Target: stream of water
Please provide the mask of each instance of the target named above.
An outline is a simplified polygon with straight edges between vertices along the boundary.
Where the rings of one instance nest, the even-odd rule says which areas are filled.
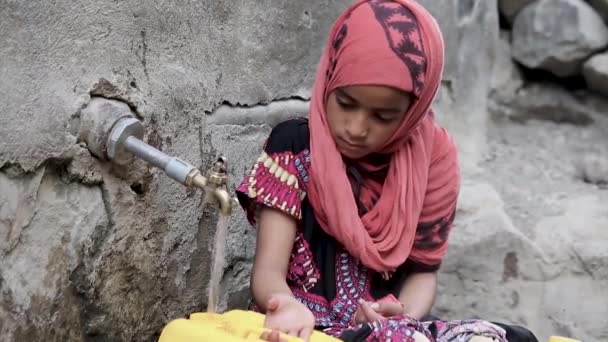
[[[211,272],[208,287],[208,301],[207,312],[215,313],[218,309],[218,305],[220,294],[220,285],[225,264],[225,248],[227,232],[227,229],[229,217],[221,214],[219,216],[215,233],[211,258],[212,264]]]

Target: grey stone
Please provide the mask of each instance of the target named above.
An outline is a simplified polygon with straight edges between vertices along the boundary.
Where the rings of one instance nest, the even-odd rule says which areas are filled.
[[[513,104],[513,99],[517,97],[517,93],[524,85],[523,75],[511,57],[510,32],[506,31],[501,31],[498,43],[498,50],[496,64],[492,78],[492,87],[489,96],[488,107],[489,113],[496,114],[503,114],[512,110]]]
[[[513,26],[513,57],[528,68],[547,70],[560,77],[576,75],[580,74],[582,63],[592,54],[608,45],[608,31],[601,18],[588,4],[581,0],[539,0],[534,3],[522,9],[515,19]]]
[[[608,338],[608,331],[605,326],[594,319],[580,319],[580,313],[576,313],[576,308],[583,308],[586,313],[598,317],[608,314],[608,245],[604,242],[608,240],[608,234],[605,230],[596,228],[608,226],[608,215],[605,204],[608,197],[601,194],[590,194],[571,196],[564,204],[564,211],[562,215],[544,218],[534,227],[537,243],[547,253],[553,264],[560,265],[562,269],[559,276],[545,284],[546,291],[542,296],[546,311],[553,320],[553,329],[558,330],[560,325],[565,325],[570,334],[582,340],[602,341]],[[552,298],[561,298],[557,302]]]
[[[518,229],[508,214],[500,195],[492,185],[479,181],[468,181],[463,184],[457,218],[451,234],[451,244],[439,275],[438,299],[434,311],[442,317],[454,319],[461,317],[479,317],[501,322],[523,325],[532,330],[540,340],[546,340],[550,335],[563,334],[576,337],[582,340],[603,340],[608,335],[599,319],[580,317],[580,309],[600,315],[606,314],[607,298],[608,247],[604,242],[606,238],[604,233],[599,233],[597,229],[608,224],[608,216],[601,207],[602,197],[589,196],[572,199],[561,215],[543,220],[535,227],[531,238]],[[583,289],[583,292],[572,293],[573,288]],[[572,229],[577,229],[577,234],[572,234]]]
[[[458,27],[460,20],[458,9],[458,1],[444,0],[420,0],[419,2],[434,16],[440,28],[444,38],[445,50],[446,55],[444,75],[444,81],[453,81],[458,79],[458,55],[460,51],[459,41],[461,37]]]
[[[588,183],[608,188],[608,150],[604,148],[604,151],[594,153],[590,152],[583,156],[580,161],[580,175],[582,180]]]
[[[107,213],[104,209],[103,195],[100,187],[84,187],[77,183],[67,184],[50,167],[40,169],[36,173],[18,178],[9,178],[0,173],[1,208],[0,233],[2,237],[0,271],[2,304],[0,308],[0,319],[3,323],[2,340],[40,340],[45,338],[57,340],[81,340],[83,331],[73,328],[82,321],[76,305],[80,300],[71,285],[71,277],[81,261],[82,255],[95,247],[98,242],[94,239],[109,227]]]
[[[510,42],[511,38],[510,32],[506,31],[501,31],[498,43],[495,66],[492,81],[491,93],[509,94],[513,94],[523,86],[524,82],[522,73],[511,57],[511,46]]]
[[[589,125],[594,121],[593,116],[594,110],[585,105],[581,100],[561,87],[553,84],[530,84],[511,92],[497,92],[493,93],[491,109],[494,115],[507,117],[512,120],[519,122],[525,122],[529,120],[541,120],[578,125]]]
[[[488,152],[482,165],[483,172],[469,179],[469,183],[489,183],[500,196],[501,207],[512,225],[532,242],[528,247],[542,250],[544,257],[542,279],[522,277],[518,279],[510,278],[514,291],[518,292],[519,306],[505,310],[497,310],[494,304],[497,289],[492,287],[483,288],[467,299],[471,301],[482,298],[476,308],[469,308],[466,313],[455,312],[451,317],[475,315],[482,318],[492,314],[491,309],[502,319],[527,326],[536,333],[540,342],[552,335],[571,336],[583,341],[605,341],[608,336],[603,316],[608,305],[606,273],[606,253],[608,246],[604,227],[608,226],[608,215],[605,204],[608,199],[608,191],[583,180],[579,163],[584,156],[607,156],[608,136],[608,117],[592,108],[588,111],[594,120],[594,125],[580,126],[556,123],[552,121],[531,120],[524,124],[503,120],[491,120],[488,129]],[[484,200],[473,200],[480,207],[495,206],[489,195],[476,195]],[[518,254],[518,263],[534,261]],[[461,196],[467,205],[466,197],[475,196],[469,191]],[[492,193],[491,189],[480,188],[479,193]],[[485,231],[487,225],[479,224],[480,229]],[[461,299],[454,295],[453,300],[458,303]],[[488,242],[488,246],[494,247],[496,242]],[[459,220],[467,219],[462,212]],[[519,248],[517,244],[510,242],[515,248]],[[503,271],[499,267],[495,272]]]
[[[498,3],[500,12],[509,22],[513,22],[514,19],[520,10],[529,4],[536,0],[499,0]]]
[[[592,57],[584,63],[583,68],[583,75],[588,86],[592,90],[596,92],[601,95],[608,96],[608,53],[602,53]]]
[[[103,169],[99,163],[98,164],[87,148],[83,146],[77,153],[74,158],[69,164],[66,171],[67,171],[71,180],[77,181],[89,185],[98,185],[103,183]]]
[[[456,221],[451,234],[448,254],[444,260],[439,277],[438,300],[434,310],[442,317],[453,320],[457,317],[482,317],[486,319],[515,324],[523,324],[533,330],[541,341],[543,334],[539,330],[547,320],[546,316],[537,314],[540,304],[539,297],[542,293],[542,285],[535,286],[555,276],[559,269],[550,264],[542,249],[515,226],[506,212],[501,197],[492,185],[478,181],[474,182],[469,181],[463,184]]]
[[[601,116],[608,116],[608,111],[605,109],[608,108],[608,97],[602,95],[597,93],[585,90],[579,90],[576,94],[581,100],[582,103],[588,108],[593,111],[597,114]]]
[[[604,20],[608,20],[608,0],[587,0],[590,4],[597,12],[599,14],[603,17]]]

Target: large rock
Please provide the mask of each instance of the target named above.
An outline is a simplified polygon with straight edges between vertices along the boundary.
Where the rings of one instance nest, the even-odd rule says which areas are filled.
[[[528,68],[547,70],[560,77],[570,76],[580,74],[581,64],[593,53],[608,45],[608,31],[601,18],[588,4],[581,0],[539,0],[520,11],[513,24],[513,57]]]
[[[604,19],[604,20],[608,20],[608,0],[587,0],[591,5]]]
[[[588,86],[592,90],[596,92],[605,96],[608,96],[608,53],[602,53],[604,54],[599,54],[592,57],[584,63],[583,68],[583,75]]]
[[[536,0],[499,0],[498,3],[500,12],[509,22],[513,22],[515,17],[522,8],[535,1]]]

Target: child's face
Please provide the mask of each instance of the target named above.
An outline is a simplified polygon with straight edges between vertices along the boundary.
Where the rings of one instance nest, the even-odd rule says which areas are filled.
[[[338,149],[343,156],[352,159],[359,159],[371,153],[375,152],[390,138],[400,125],[410,106],[411,102],[410,96],[406,93],[393,88],[381,86],[350,86],[337,89],[331,93],[327,101],[326,110],[328,121],[332,135]]]

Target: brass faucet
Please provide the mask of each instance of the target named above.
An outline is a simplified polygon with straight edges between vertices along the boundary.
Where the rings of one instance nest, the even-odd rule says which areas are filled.
[[[167,176],[187,186],[195,186],[205,191],[206,199],[219,206],[221,214],[230,215],[233,209],[238,206],[238,201],[230,195],[227,189],[228,178],[226,170],[226,161],[224,157],[220,157],[208,171],[204,177],[197,168],[187,162],[175,157],[166,154],[143,141],[144,133],[144,127],[141,121],[136,118],[127,104],[119,101],[102,98],[92,98],[89,104],[81,110],[79,117],[80,121],[78,132],[79,141],[85,142],[90,152],[101,160],[113,162],[120,165],[130,165],[135,156],[164,171]]]
[[[225,157],[220,157],[207,172],[204,177],[199,170],[195,169],[191,171],[186,180],[186,184],[190,186],[195,186],[205,191],[206,198],[213,203],[218,205],[221,213],[227,216],[231,214],[233,209],[238,206],[238,202],[236,198],[230,196],[227,190],[228,180],[226,169],[227,169]]]

